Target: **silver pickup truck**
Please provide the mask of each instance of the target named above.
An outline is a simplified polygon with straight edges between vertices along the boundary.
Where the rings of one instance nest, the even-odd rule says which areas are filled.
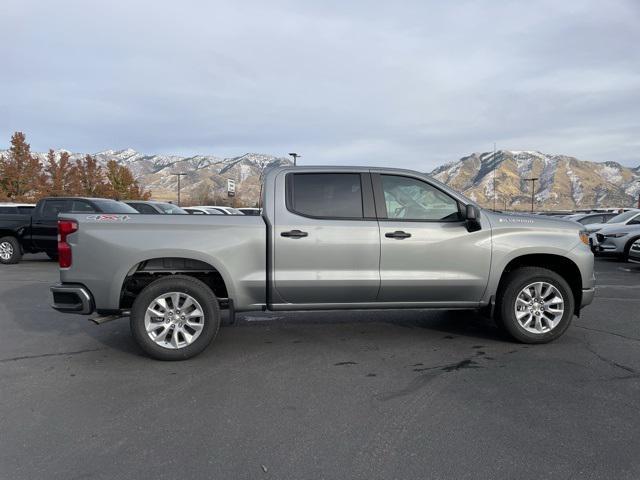
[[[429,177],[413,171],[364,167],[287,167],[270,170],[263,181],[263,216],[189,216],[65,214],[59,218],[61,283],[51,287],[55,310],[72,313],[129,316],[132,335],[143,350],[154,358],[169,360],[186,359],[199,353],[217,336],[222,309],[228,309],[232,317],[236,311],[286,310],[431,308],[436,309],[481,309],[494,316],[499,326],[517,341],[542,344],[561,336],[580,309],[592,301],[594,294],[593,258],[586,235],[576,223],[545,217],[495,213],[482,210],[470,200]]]

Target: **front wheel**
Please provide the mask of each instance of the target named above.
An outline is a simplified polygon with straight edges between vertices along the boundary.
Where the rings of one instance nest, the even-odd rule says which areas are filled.
[[[563,278],[555,272],[543,268],[531,267],[523,267],[508,273],[498,298],[497,321],[502,328],[512,337],[516,340],[525,343],[546,343],[554,340],[562,335],[570,324],[574,314],[574,298],[571,288]]]
[[[19,263],[22,257],[22,253],[19,241],[15,237],[8,236],[0,238],[0,263],[5,264],[14,264]]]
[[[133,337],[145,353],[154,358],[161,360],[182,360],[190,358],[202,352],[216,336],[220,326],[220,312],[218,302],[210,288],[198,279],[180,275],[173,275],[154,281],[142,290],[134,302],[130,318],[130,327]]]
[[[639,248],[640,246],[640,237],[638,237],[630,240],[629,240],[625,246],[624,251],[620,259],[628,263],[629,259],[629,254],[631,249],[634,245],[638,245]]]

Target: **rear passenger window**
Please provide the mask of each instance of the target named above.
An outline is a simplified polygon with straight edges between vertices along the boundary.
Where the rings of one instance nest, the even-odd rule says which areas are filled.
[[[42,216],[44,218],[57,218],[59,213],[68,213],[71,208],[71,202],[67,200],[46,200],[43,207]]]
[[[72,203],[71,213],[93,213],[97,211],[89,204],[87,202],[74,200]]]
[[[288,178],[287,187],[287,205],[291,211],[307,216],[321,218],[363,218],[363,207],[361,177],[359,173],[302,173],[300,174],[288,174],[293,178]]]

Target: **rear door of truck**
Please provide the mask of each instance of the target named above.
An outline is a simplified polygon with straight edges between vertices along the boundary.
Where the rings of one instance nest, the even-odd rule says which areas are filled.
[[[379,263],[380,237],[375,212],[370,174],[366,171],[328,171],[314,170],[299,172],[283,172],[276,179],[276,208],[273,239],[274,247],[274,281],[276,291],[287,304],[329,304],[374,302],[380,285]]]

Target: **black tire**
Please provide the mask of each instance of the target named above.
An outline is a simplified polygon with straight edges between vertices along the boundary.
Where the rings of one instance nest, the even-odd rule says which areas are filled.
[[[621,257],[621,260],[625,262],[629,262],[629,254],[632,244],[636,241],[640,239],[640,237],[635,237],[631,239],[630,239],[625,246],[624,251]]]
[[[53,261],[58,261],[58,253],[56,252],[57,253],[50,252],[46,252],[47,256]]]
[[[19,241],[15,237],[9,236],[4,237],[0,238],[0,246],[4,245],[8,245],[11,250],[10,256],[7,258],[3,258],[4,255],[0,257],[0,263],[5,264],[15,264],[19,263],[22,257],[22,252],[21,247]]]
[[[515,340],[522,343],[535,344],[547,343],[556,339],[562,335],[569,326],[573,318],[575,309],[575,302],[573,293],[567,282],[557,273],[547,269],[535,267],[522,267],[508,273],[502,284],[501,290],[498,294],[498,301],[496,307],[496,323],[500,329],[506,332]],[[564,313],[560,321],[551,331],[543,333],[532,333],[523,328],[517,320],[514,309],[518,294],[529,284],[542,281],[552,285],[560,292],[564,300]]]
[[[155,359],[169,361],[184,360],[196,356],[206,348],[217,335],[221,322],[221,318],[219,306],[217,299],[209,287],[199,280],[192,277],[180,275],[173,275],[156,280],[143,289],[134,302],[130,317],[130,328],[134,339],[144,352]],[[145,328],[145,313],[150,304],[161,295],[170,292],[179,292],[187,294],[194,298],[202,307],[204,325],[200,334],[190,345],[175,349],[165,348],[151,339]]]

